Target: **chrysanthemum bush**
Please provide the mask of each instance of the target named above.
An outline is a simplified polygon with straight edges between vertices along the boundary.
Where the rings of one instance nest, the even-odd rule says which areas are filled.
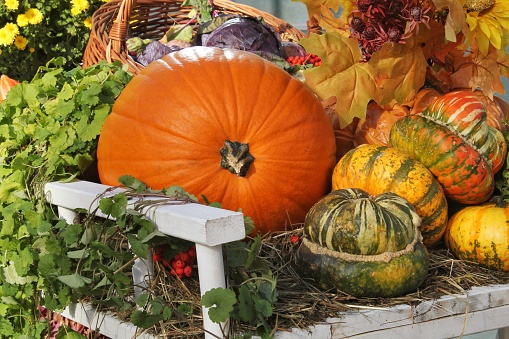
[[[106,0],[0,0],[0,73],[19,80],[30,80],[36,73],[38,68],[53,58],[61,56],[66,59],[65,68],[70,69],[80,64],[88,39],[91,26],[91,16]]]

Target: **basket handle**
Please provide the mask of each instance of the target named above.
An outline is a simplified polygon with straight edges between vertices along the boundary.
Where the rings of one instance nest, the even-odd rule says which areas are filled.
[[[109,33],[109,40],[106,49],[106,59],[108,62],[112,62],[112,60],[117,58],[122,53],[125,46],[125,41],[127,40],[128,36],[129,21],[131,14],[132,9],[134,6],[135,0],[122,0],[119,9],[117,16],[113,23]],[[112,59],[112,52],[115,57]]]

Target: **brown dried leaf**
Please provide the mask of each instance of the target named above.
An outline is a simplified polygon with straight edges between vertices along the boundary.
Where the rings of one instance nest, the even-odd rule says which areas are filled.
[[[412,41],[407,45],[399,45],[385,44],[381,50],[373,55],[369,62],[360,62],[361,56],[356,39],[347,38],[339,32],[331,32],[320,35],[313,34],[308,38],[302,39],[300,42],[308,52],[316,54],[322,58],[322,65],[305,71],[304,74],[306,83],[311,90],[323,99],[334,96],[338,99],[335,110],[342,128],[352,122],[354,118],[365,119],[367,104],[373,100],[383,105],[395,99],[399,103],[405,103],[412,100],[418,90],[424,83],[427,64],[421,49],[411,47]]]
[[[329,8],[336,12],[339,10],[341,2],[343,1],[340,0],[290,0],[293,2],[299,2],[303,3],[306,7],[308,12],[308,17],[310,18],[321,14],[322,12],[322,6],[324,6],[329,9]]]
[[[489,51],[486,56],[481,53],[478,48],[475,48],[475,39],[471,44],[472,49],[468,55],[457,55],[462,51],[458,51],[454,60],[454,67],[455,71],[451,76],[452,84],[452,88],[471,88],[472,90],[479,89],[492,100],[495,92],[504,93],[504,87],[501,78],[501,74],[499,66],[499,52],[491,45]]]
[[[455,42],[457,41],[456,36],[464,28],[466,24],[465,15],[462,2],[461,0],[432,0],[437,10],[437,13],[444,9],[448,8],[448,13],[447,18],[445,24],[445,37],[447,41]]]

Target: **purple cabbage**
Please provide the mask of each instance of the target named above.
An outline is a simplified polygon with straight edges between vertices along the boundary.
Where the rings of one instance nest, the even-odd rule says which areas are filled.
[[[278,34],[270,26],[255,18],[243,17],[229,17],[223,22],[215,28],[209,29],[215,25],[210,24],[205,28],[196,43],[208,47],[231,48],[253,52],[257,52],[268,53],[276,55],[286,59],[286,55],[283,48]],[[215,18],[216,22],[225,18]]]
[[[180,46],[174,45],[168,46],[158,41],[154,40],[146,45],[143,51],[137,56],[136,61],[144,66],[146,66],[153,61],[161,58],[165,55],[182,49]]]

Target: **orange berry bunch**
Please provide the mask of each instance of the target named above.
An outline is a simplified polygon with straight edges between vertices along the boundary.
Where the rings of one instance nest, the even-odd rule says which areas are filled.
[[[194,245],[188,248],[188,249],[177,254],[170,260],[164,257],[164,247],[157,248],[153,255],[153,260],[156,262],[161,262],[163,266],[169,270],[171,274],[180,277],[178,278],[190,277],[192,276],[193,266],[196,260],[196,249]]]
[[[322,61],[320,57],[314,54],[313,54],[306,52],[305,56],[300,56],[296,55],[294,56],[290,56],[285,60],[294,66],[295,65],[307,65],[311,64],[315,67],[321,65]]]

